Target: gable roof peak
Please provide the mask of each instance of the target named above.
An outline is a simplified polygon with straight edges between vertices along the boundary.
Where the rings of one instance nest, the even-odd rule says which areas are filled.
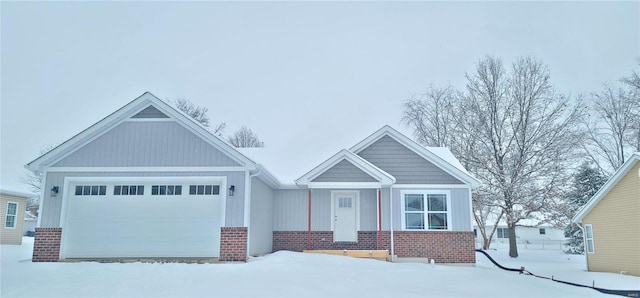
[[[25,165],[25,168],[34,171],[42,171],[44,167],[51,165],[56,161],[88,143],[93,138],[102,134],[131,117],[136,115],[143,110],[151,105],[159,111],[182,125],[186,128],[218,149],[226,153],[242,164],[256,166],[256,163],[242,154],[226,141],[216,136],[198,122],[185,113],[174,107],[169,103],[162,100],[148,91],[147,91],[99,121],[87,128],[51,150]]]

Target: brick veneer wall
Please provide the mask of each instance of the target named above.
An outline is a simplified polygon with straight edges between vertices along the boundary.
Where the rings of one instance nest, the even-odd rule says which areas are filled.
[[[383,234],[383,247],[378,248],[377,238],[378,232],[372,231],[358,231],[358,242],[333,242],[333,231],[312,231],[311,235],[312,249],[331,250],[339,250],[343,249],[352,250],[364,250],[389,249],[389,233]],[[297,231],[273,231],[273,251],[285,250],[296,251],[301,251],[307,248],[307,232]]]
[[[220,246],[220,252],[219,261],[246,261],[247,257],[247,235],[248,231],[246,227],[221,227]]]
[[[407,258],[424,258],[433,259],[438,263],[475,263],[475,246],[473,232],[443,231],[394,231],[394,252],[398,257]],[[377,232],[358,232],[358,242],[353,243],[347,242],[333,242],[333,231],[313,231],[311,235],[312,249],[338,250],[343,249],[361,250],[384,249],[390,250],[390,231],[382,231],[382,248],[377,247]],[[273,251],[283,250],[300,251],[307,249],[307,232],[297,231],[273,231]]]
[[[61,236],[62,232],[62,228],[35,228],[35,235],[33,251],[32,262],[57,262],[59,259]]]
[[[475,263],[475,245],[473,232],[441,231],[394,231],[395,254],[399,257],[413,257],[433,259],[438,263]]]

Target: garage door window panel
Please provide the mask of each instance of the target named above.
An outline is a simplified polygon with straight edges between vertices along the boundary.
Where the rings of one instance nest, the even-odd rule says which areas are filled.
[[[218,185],[190,185],[189,190],[189,194],[192,195],[219,195],[220,193],[220,186]]]
[[[176,195],[181,195],[182,193],[182,186],[180,185],[153,185],[152,187],[152,191],[151,195],[160,195],[164,196],[167,195],[171,196]]]
[[[115,185],[113,194],[116,195],[144,195],[144,185]]]
[[[78,196],[102,196],[106,195],[106,185],[77,185],[75,188],[75,195]]]

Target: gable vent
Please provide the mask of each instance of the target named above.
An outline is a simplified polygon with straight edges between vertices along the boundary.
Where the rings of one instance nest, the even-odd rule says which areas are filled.
[[[150,105],[132,117],[133,118],[170,118],[156,108],[154,106]]]

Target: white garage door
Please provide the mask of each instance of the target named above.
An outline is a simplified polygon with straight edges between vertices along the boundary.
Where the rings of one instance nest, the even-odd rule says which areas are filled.
[[[219,257],[220,229],[223,218],[222,202],[226,185],[220,180],[183,181],[162,179],[157,181],[142,180],[102,181],[81,181],[69,183],[66,195],[63,218],[62,258],[152,257]]]

